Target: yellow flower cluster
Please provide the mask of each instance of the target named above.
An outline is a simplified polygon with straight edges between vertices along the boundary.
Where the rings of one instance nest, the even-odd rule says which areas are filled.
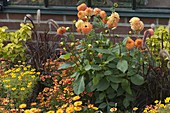
[[[26,66],[25,67],[25,63],[22,63],[22,64],[19,62],[20,65],[16,65],[11,69],[8,70],[4,72],[4,74],[0,76],[1,81],[5,89],[9,92],[10,92],[9,95],[11,95],[15,102],[16,100],[16,103],[21,104],[24,99],[27,98],[30,93],[31,95],[31,93],[33,89],[32,89],[38,78],[38,75],[41,74],[34,69],[33,68],[32,70],[30,65]]]
[[[169,113],[170,111],[170,105],[169,100],[170,102],[170,97],[167,97],[164,101],[165,104],[162,104],[161,101],[156,100],[153,102],[157,105],[153,105],[147,106],[146,107],[143,112],[146,113]]]

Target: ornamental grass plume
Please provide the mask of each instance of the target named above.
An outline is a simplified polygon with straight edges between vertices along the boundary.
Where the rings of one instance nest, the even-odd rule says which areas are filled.
[[[126,43],[126,47],[125,45],[126,49],[130,50],[134,48],[135,44],[135,42],[129,37]]]

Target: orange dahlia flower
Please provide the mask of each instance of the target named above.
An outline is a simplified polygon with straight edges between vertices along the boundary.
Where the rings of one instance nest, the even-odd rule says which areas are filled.
[[[100,14],[101,10],[102,9],[96,8],[94,8],[94,15]]]
[[[57,34],[60,34],[61,35],[65,33],[66,32],[66,28],[62,26],[61,28],[60,26],[57,30]]]
[[[88,9],[87,7],[85,11],[87,16],[92,16],[94,13],[93,9],[89,7]]]
[[[103,19],[106,18],[107,15],[105,11],[101,11],[100,13],[100,17]]]
[[[81,27],[82,33],[86,34],[90,33],[92,29],[92,25],[88,22],[84,22],[84,23]]]
[[[131,29],[135,31],[142,31],[144,28],[144,23],[141,21],[140,20],[138,17],[134,17],[132,18],[131,18],[129,22],[130,22],[131,25]]]
[[[87,7],[88,6],[84,3],[83,3],[77,7],[77,10],[80,11],[85,11]]]
[[[126,49],[130,50],[134,48],[135,44],[135,42],[130,38],[129,37],[126,43],[126,47],[125,45]]]
[[[79,19],[81,19],[85,18],[86,14],[86,12],[84,11],[79,11],[77,15]]]
[[[135,45],[137,48],[141,48],[143,43],[143,40],[141,39],[136,39],[135,41]]]

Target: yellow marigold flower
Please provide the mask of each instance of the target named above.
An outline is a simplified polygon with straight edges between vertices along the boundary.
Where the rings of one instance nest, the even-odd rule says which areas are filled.
[[[31,65],[28,65],[27,68],[31,68]]]
[[[31,69],[32,73],[33,72],[37,69]]]
[[[29,110],[24,110],[24,113],[31,113],[31,111]]]
[[[96,107],[92,107],[93,110],[98,110],[98,108]]]
[[[68,103],[67,104],[63,104],[61,108],[63,109],[67,107]]]
[[[24,67],[24,71],[28,70],[27,69],[27,67]]]
[[[146,109],[142,112],[146,113],[147,111],[147,109]]]
[[[31,113],[33,113],[37,112],[37,109],[36,108],[32,108],[30,109]]]
[[[66,113],[73,113],[74,109],[74,107],[67,107],[66,109]]]
[[[14,71],[17,72],[18,72],[22,69],[20,68],[18,68]]]
[[[61,109],[59,109],[55,112],[58,113],[63,113],[65,112]]]
[[[31,86],[32,85],[27,85],[27,88],[30,88]]]
[[[166,106],[164,104],[160,104],[160,107],[165,108]]]
[[[40,72],[35,73],[38,75],[40,75]]]
[[[156,104],[160,101],[157,100],[155,100],[154,103]]]
[[[75,103],[74,101],[74,106],[77,106],[75,107],[80,106],[82,105],[82,101],[76,101]]]
[[[74,110],[77,111],[81,111],[82,109],[82,107],[74,107]]]
[[[15,91],[17,89],[14,87],[10,90]]]
[[[134,106],[133,111],[137,111],[138,109],[139,108],[135,107]]]
[[[30,71],[29,74],[31,75],[35,74],[35,72]]]
[[[18,76],[18,79],[21,80],[21,76]]]
[[[22,91],[26,89],[23,87],[19,89],[22,90]]]
[[[26,104],[22,104],[18,107],[21,109],[26,108],[27,105]]]
[[[29,82],[28,85],[32,85],[32,82]]]
[[[11,85],[7,85],[4,87],[9,88],[11,87]]]
[[[74,96],[73,99],[73,101],[79,100],[80,98],[80,96]]]
[[[165,99],[165,103],[169,103],[170,99],[170,97],[168,97]]]
[[[55,113],[55,111],[51,110],[46,113]]]
[[[33,76],[30,77],[34,79],[35,77],[35,76],[34,74]]]

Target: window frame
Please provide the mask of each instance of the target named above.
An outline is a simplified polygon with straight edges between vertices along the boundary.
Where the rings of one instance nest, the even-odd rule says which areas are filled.
[[[28,13],[32,14],[36,13],[37,9],[40,9],[42,14],[55,14],[72,15],[76,15],[77,13],[77,11],[76,6],[49,6],[48,0],[44,0],[44,6],[27,6],[27,7],[20,5],[8,5],[8,4],[7,0],[3,0],[3,8],[1,12],[6,13]],[[116,11],[119,12],[120,16],[130,17],[135,16],[142,17],[146,17],[163,18],[170,18],[170,8],[155,8],[141,7],[137,7],[136,4],[136,0],[132,0],[132,8],[117,8]],[[110,8],[101,7],[101,9],[105,10],[109,15],[110,12]],[[90,7],[95,7],[91,5],[91,0],[87,0],[87,6]]]

